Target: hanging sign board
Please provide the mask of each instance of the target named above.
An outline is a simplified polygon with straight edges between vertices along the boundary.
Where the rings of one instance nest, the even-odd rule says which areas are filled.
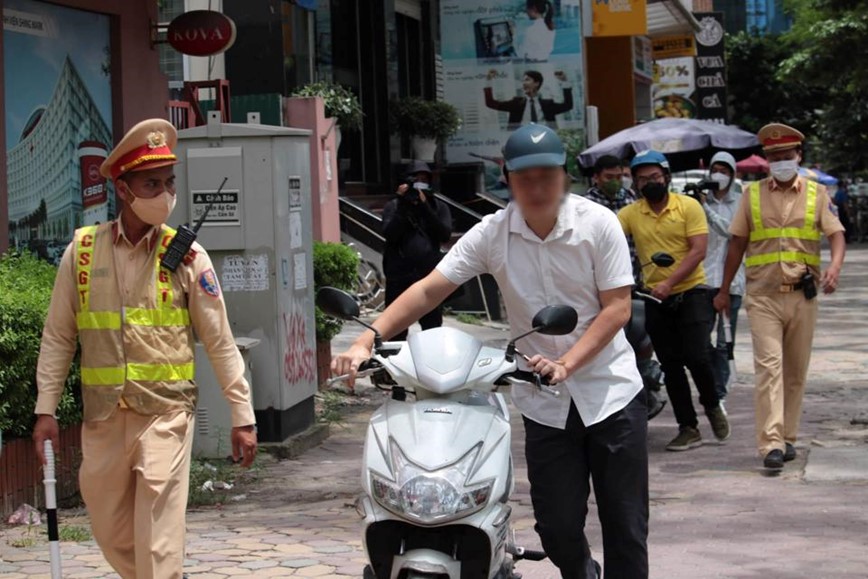
[[[219,12],[206,10],[195,10],[179,15],[169,25],[167,32],[167,42],[179,52],[192,56],[210,56],[224,52],[234,44],[236,36],[236,29],[234,21],[226,15]]]

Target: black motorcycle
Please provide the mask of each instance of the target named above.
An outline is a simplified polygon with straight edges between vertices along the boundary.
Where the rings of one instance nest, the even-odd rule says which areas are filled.
[[[659,301],[655,297],[638,289],[634,289],[632,299],[632,312],[630,320],[625,328],[626,337],[633,349],[646,394],[649,421],[657,416],[665,407],[667,402],[662,391],[664,384],[664,376],[659,362],[654,359],[654,348],[645,327],[645,300]],[[651,262],[642,265],[642,268],[651,265],[662,267],[669,267],[675,263],[675,259],[670,255],[662,252],[658,252],[651,256]]]

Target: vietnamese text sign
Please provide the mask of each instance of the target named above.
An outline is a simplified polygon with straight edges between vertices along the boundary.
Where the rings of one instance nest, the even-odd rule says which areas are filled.
[[[654,65],[654,83],[652,89],[654,112],[655,118],[696,118],[695,93],[694,59],[688,57],[658,60]]]
[[[221,285],[224,292],[245,291],[265,291],[269,289],[270,274],[268,265],[269,261],[267,254],[245,256],[239,255],[226,255],[223,260]]]
[[[722,12],[711,12],[707,13],[694,13],[702,29],[696,35],[697,45],[696,68],[696,94],[697,118],[709,120],[725,124],[728,120],[727,103],[725,53],[725,42]]]
[[[691,35],[683,36],[671,36],[661,37],[653,39],[652,44],[653,57],[656,60],[681,57],[692,57],[696,55],[696,48],[695,37]]]
[[[590,0],[592,4],[592,35],[596,37],[601,36],[641,36],[647,34],[647,19],[646,0]]]
[[[199,220],[207,207],[211,205],[205,223],[240,225],[239,200],[239,190],[224,190],[219,193],[215,191],[193,191],[192,217],[194,222]]]

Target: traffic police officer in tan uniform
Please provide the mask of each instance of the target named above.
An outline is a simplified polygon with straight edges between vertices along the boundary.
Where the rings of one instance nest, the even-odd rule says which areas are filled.
[[[116,221],[78,229],[61,261],[43,334],[37,372],[38,394],[34,437],[37,453],[42,457],[43,440],[50,439],[58,446],[58,425],[54,416],[79,339],[81,346],[81,369],[84,410],[80,488],[92,522],[93,534],[109,564],[125,579],[181,579],[185,547],[185,516],[197,389],[194,381],[194,335],[203,342],[232,414],[232,456],[246,467],[253,462],[257,445],[249,386],[244,377],[244,366],[230,329],[218,282],[207,253],[196,243],[174,274],[160,266],[160,260],[175,232],[165,224],[175,204],[174,176],[176,129],[164,119],[150,119],[133,126],[101,166],[102,175],[112,178],[124,208]]]
[[[753,341],[755,372],[756,433],[758,449],[767,469],[778,470],[796,457],[795,447],[817,313],[817,287],[828,295],[836,290],[845,254],[844,228],[834,214],[829,196],[823,186],[799,177],[798,170],[802,155],[803,134],[783,124],[769,124],[759,131],[758,136],[770,165],[770,178],[750,184],[731,225],[731,237],[721,289],[714,302],[718,311],[729,312],[729,289],[743,258],[747,274],[746,305]],[[822,234],[829,239],[832,261],[820,275],[820,251]]]

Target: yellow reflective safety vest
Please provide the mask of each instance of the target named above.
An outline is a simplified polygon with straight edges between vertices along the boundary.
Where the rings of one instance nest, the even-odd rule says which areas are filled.
[[[804,218],[796,221],[797,227],[766,227],[763,222],[761,198],[761,183],[755,182],[749,186],[749,199],[752,225],[744,264],[749,268],[753,268],[785,262],[799,263],[814,267],[820,266],[820,247],[821,233],[817,225],[817,210],[818,188],[815,182],[807,180],[806,199]]]
[[[84,420],[106,420],[121,404],[142,415],[158,415],[180,410],[194,411],[198,392],[194,383],[194,365],[193,334],[183,288],[171,273],[160,267],[160,259],[176,231],[164,225],[158,233],[158,240],[151,252],[150,260],[153,266],[138,273],[133,295],[123,298],[120,293],[114,257],[112,224],[78,228],[74,239],[77,294],[76,319],[82,351],[81,367]]]

